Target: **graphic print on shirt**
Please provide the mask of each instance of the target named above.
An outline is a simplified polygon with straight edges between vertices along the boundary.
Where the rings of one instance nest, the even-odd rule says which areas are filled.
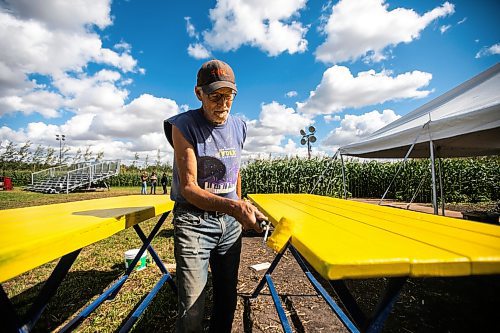
[[[221,194],[230,193],[236,190],[238,172],[239,166],[236,149],[231,148],[229,149],[220,149],[213,154],[216,156],[203,156],[198,159],[198,178],[200,186],[209,192],[215,194]]]

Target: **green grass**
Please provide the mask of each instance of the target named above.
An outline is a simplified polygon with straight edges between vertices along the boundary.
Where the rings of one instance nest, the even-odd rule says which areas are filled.
[[[34,332],[43,332],[55,330],[69,321],[82,309],[98,297],[110,284],[124,273],[124,252],[129,249],[141,247],[141,242],[132,227],[83,249],[56,294],[51,300],[35,328]],[[77,332],[105,332],[116,331],[124,322],[132,311],[157,282],[161,275],[157,265],[153,265],[131,275],[114,301],[104,303],[78,327]],[[113,188],[109,191],[65,194],[41,194],[17,190],[0,192],[0,209],[5,209],[82,200],[140,193],[140,187]],[[16,277],[2,284],[18,313],[24,315],[57,263],[55,260]],[[168,285],[164,286],[135,326],[135,331],[173,331],[176,311],[176,300]],[[164,263],[173,264],[173,228],[170,217],[162,227],[152,244]],[[159,218],[154,218],[140,224],[143,231],[148,234]]]

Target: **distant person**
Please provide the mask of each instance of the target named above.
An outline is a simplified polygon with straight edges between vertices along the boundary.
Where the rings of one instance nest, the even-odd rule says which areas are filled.
[[[203,64],[198,73],[195,95],[202,104],[200,108],[181,113],[164,121],[164,127],[166,136],[174,151],[173,177],[170,196],[175,203],[173,211],[174,237],[174,248],[178,294],[178,315],[176,325],[176,332],[202,332],[202,325],[205,302],[205,288],[208,277],[208,267],[210,264],[213,284],[213,305],[209,332],[230,333],[237,302],[237,286],[241,247],[241,228],[260,230],[259,220],[268,220],[257,208],[250,203],[241,199],[240,163],[247,127],[243,120],[229,114],[237,91],[233,71],[229,65],[219,60],[212,60]]]
[[[151,186],[151,190],[150,194],[156,194],[157,179],[156,172],[153,171],[150,177]]]
[[[147,187],[148,175],[146,171],[145,171],[141,174],[140,179],[141,177],[141,196],[142,194],[146,195],[147,193]]]
[[[165,171],[162,175],[161,180],[161,184],[163,188],[163,194],[167,194],[167,181],[168,179],[166,174]]]

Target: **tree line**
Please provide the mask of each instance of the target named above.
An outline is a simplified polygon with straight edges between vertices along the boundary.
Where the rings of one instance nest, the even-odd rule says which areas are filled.
[[[34,172],[59,165],[63,165],[74,164],[84,162],[99,162],[104,160],[104,151],[94,152],[90,144],[84,148],[78,148],[73,154],[67,145],[63,145],[61,150],[51,147],[44,146],[40,144],[34,146],[32,142],[28,140],[24,143],[18,144],[8,140],[4,145],[0,146],[0,175],[7,176],[24,171]],[[171,174],[172,168],[170,164],[165,163],[161,163],[161,154],[160,149],[157,149],[155,159],[151,159],[148,155],[141,159],[139,153],[135,153],[134,158],[129,165],[122,165],[121,170],[125,173],[135,173],[145,170],[150,173],[153,171]]]
[[[79,148],[74,154],[70,154],[70,148],[64,145],[60,151],[52,147],[46,147],[40,144],[34,147],[31,141],[27,140],[24,144],[19,145],[11,141],[7,142],[0,153],[0,164],[2,170],[30,170],[35,171],[55,166],[61,164],[73,164],[81,162],[101,161],[104,157],[104,152],[100,151],[95,154],[90,145],[85,147],[85,149]]]

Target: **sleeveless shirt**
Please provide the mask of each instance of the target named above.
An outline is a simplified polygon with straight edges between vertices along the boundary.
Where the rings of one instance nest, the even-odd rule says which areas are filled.
[[[245,122],[239,118],[229,115],[225,123],[221,125],[213,125],[204,117],[202,109],[196,109],[179,114],[164,121],[164,129],[168,140],[172,146],[172,125],[177,127],[187,141],[193,146],[197,161],[197,181],[199,186],[211,193],[231,199],[238,200],[236,188],[241,159],[241,154],[246,136],[247,127]],[[178,169],[174,157],[172,186],[170,198],[174,201],[187,204],[186,199],[181,195]]]

